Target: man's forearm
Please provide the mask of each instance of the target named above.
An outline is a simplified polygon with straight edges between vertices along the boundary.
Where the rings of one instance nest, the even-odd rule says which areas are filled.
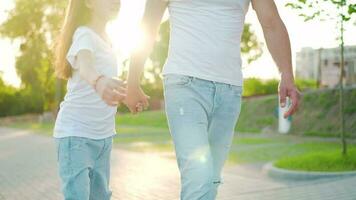
[[[135,86],[133,87],[139,86],[141,75],[142,77],[145,62],[147,59],[153,47],[158,30],[165,10],[167,6],[167,2],[160,0],[148,0],[146,3],[145,13],[143,14],[142,28],[145,32],[145,38],[143,46],[135,51],[132,56],[130,66],[128,77],[128,86]]]
[[[291,53],[291,48],[289,36],[286,28],[283,22],[279,20],[270,24],[272,25],[268,27],[263,27],[264,35],[266,40],[267,46],[276,64],[277,65],[282,76],[286,76],[293,79],[293,73]]]
[[[144,67],[145,62],[148,56],[148,53],[140,52],[135,52],[131,58],[131,59],[128,76],[128,85],[129,87],[134,86],[134,87],[139,86],[141,77],[143,73]]]
[[[155,42],[156,31],[150,30],[150,31],[146,33],[146,38],[145,42],[142,46],[142,47],[137,49],[132,55],[130,61],[130,66],[128,76],[128,82],[129,86],[138,86],[140,82],[140,80],[144,70],[144,66],[147,59],[152,50],[153,46]]]

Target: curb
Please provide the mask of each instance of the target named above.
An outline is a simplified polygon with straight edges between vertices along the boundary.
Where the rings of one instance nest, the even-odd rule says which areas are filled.
[[[277,179],[294,180],[299,180],[297,181],[306,180],[312,180],[324,178],[344,178],[349,177],[356,176],[356,171],[336,172],[318,172],[298,171],[290,170],[278,168],[273,165],[275,164],[271,162],[263,166],[263,172],[269,176],[269,177]]]

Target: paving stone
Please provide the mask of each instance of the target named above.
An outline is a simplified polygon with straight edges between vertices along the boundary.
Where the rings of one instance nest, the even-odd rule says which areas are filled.
[[[28,131],[5,128],[0,128],[0,200],[58,200],[63,199],[60,190],[60,186],[54,142],[52,138],[32,133]],[[218,200],[356,200],[356,177],[350,178],[343,178],[323,179],[312,181],[284,181],[271,179],[262,173],[262,165],[246,165],[232,166],[225,167],[223,175],[224,181],[219,190]],[[170,200],[179,199],[180,180],[176,161],[160,154],[130,152],[114,147],[112,155],[111,182],[110,186],[113,192],[112,200]]]

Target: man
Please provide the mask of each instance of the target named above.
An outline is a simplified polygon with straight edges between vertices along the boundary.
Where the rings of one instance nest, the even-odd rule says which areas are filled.
[[[148,98],[140,87],[140,78],[143,70],[143,66],[152,48],[164,12],[168,7],[170,16],[171,32],[169,54],[163,71],[164,79],[164,92],[167,118],[175,147],[176,155],[181,177],[181,200],[212,200],[216,198],[218,185],[222,182],[221,171],[228,154],[232,140],[235,126],[240,112],[242,86],[243,82],[241,69],[240,46],[240,41],[246,13],[251,2],[262,26],[267,45],[279,69],[281,76],[279,90],[281,106],[285,106],[287,96],[292,100],[292,106],[285,114],[285,118],[291,115],[297,110],[299,99],[299,94],[294,83],[289,36],[273,0],[147,0],[143,23],[147,36],[146,47],[133,54],[128,77],[127,105],[134,114],[138,111],[137,102],[148,107]]]

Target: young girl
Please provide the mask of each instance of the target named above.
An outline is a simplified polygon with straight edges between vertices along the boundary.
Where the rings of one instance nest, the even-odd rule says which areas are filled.
[[[114,78],[117,74],[117,61],[105,31],[107,22],[117,16],[120,6],[120,0],[70,0],[65,19],[56,48],[56,54],[55,72],[58,78],[68,79],[67,90],[64,100],[60,105],[60,109],[55,124],[54,135],[57,146],[59,168],[59,172],[62,182],[62,191],[66,200],[103,200],[110,199],[111,195],[109,188],[110,166],[110,156],[112,144],[112,137],[116,134],[115,125],[115,116],[118,104],[124,100],[126,91],[125,86],[122,81]]]

